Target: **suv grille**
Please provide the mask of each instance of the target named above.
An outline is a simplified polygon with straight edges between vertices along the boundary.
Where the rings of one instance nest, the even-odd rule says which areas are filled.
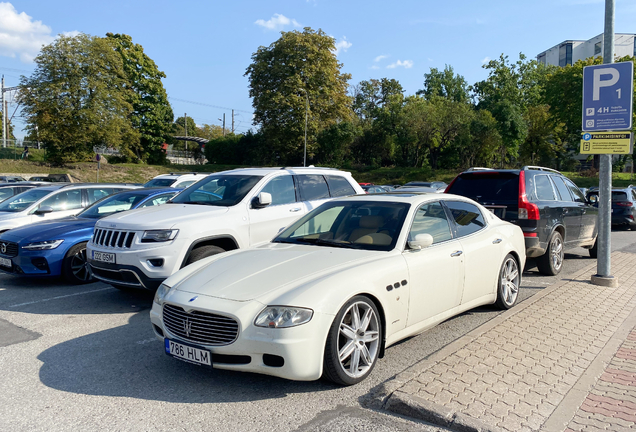
[[[96,228],[92,240],[93,244],[107,247],[120,248],[131,248],[135,233],[130,231],[109,230]]]
[[[238,323],[232,318],[211,313],[199,311],[193,311],[188,313],[180,307],[168,304],[165,304],[163,308],[163,322],[167,329],[173,334],[184,340],[200,343],[207,345],[226,345],[230,344],[236,340],[238,336]]]
[[[0,242],[0,253],[5,256],[14,257],[18,255],[18,245],[17,243],[9,242]]]

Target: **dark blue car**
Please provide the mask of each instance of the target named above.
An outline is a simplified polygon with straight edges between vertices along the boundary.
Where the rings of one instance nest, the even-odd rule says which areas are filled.
[[[94,227],[98,219],[121,211],[163,204],[181,190],[171,188],[151,188],[123,191],[106,197],[96,202],[75,216],[16,228],[0,234],[0,270],[11,274],[27,276],[64,276],[69,282],[77,284],[90,282],[92,278],[88,270],[86,258],[86,244],[92,236]]]

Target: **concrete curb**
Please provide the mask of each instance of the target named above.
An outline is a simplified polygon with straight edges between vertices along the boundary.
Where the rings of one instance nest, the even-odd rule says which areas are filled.
[[[486,424],[462,413],[456,412],[438,404],[433,403],[399,390],[406,384],[436,363],[464,347],[488,331],[570,282],[583,279],[589,283],[589,276],[596,270],[596,263],[594,262],[568,278],[555,283],[516,306],[504,312],[456,340],[387,381],[375,387],[362,399],[362,403],[369,408],[383,410],[418,419],[459,432],[474,432],[499,431],[500,429]]]

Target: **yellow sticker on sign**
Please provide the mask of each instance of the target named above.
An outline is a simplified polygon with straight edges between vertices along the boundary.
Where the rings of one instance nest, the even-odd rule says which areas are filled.
[[[590,132],[586,133],[582,133],[580,152],[582,154],[631,154],[633,150],[633,139],[631,132]]]

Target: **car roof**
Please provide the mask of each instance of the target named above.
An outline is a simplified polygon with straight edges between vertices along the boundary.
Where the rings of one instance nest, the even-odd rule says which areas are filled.
[[[233,175],[259,175],[264,176],[273,173],[286,171],[292,174],[319,174],[326,175],[330,174],[345,175],[352,176],[349,172],[333,168],[308,166],[310,167],[265,167],[245,168],[241,168],[214,173],[214,174]]]
[[[438,200],[442,199],[447,200],[457,200],[469,202],[475,202],[470,199],[459,195],[449,194],[442,194],[430,192],[419,193],[413,192],[400,192],[398,191],[374,194],[354,195],[336,198],[332,201],[363,201],[386,202],[393,202],[408,203],[410,204],[423,202],[429,200]]]
[[[25,181],[23,182],[2,183],[0,183],[0,188],[10,187],[23,186],[35,186],[33,187],[44,185],[50,185],[50,183],[46,182],[33,182]]]

